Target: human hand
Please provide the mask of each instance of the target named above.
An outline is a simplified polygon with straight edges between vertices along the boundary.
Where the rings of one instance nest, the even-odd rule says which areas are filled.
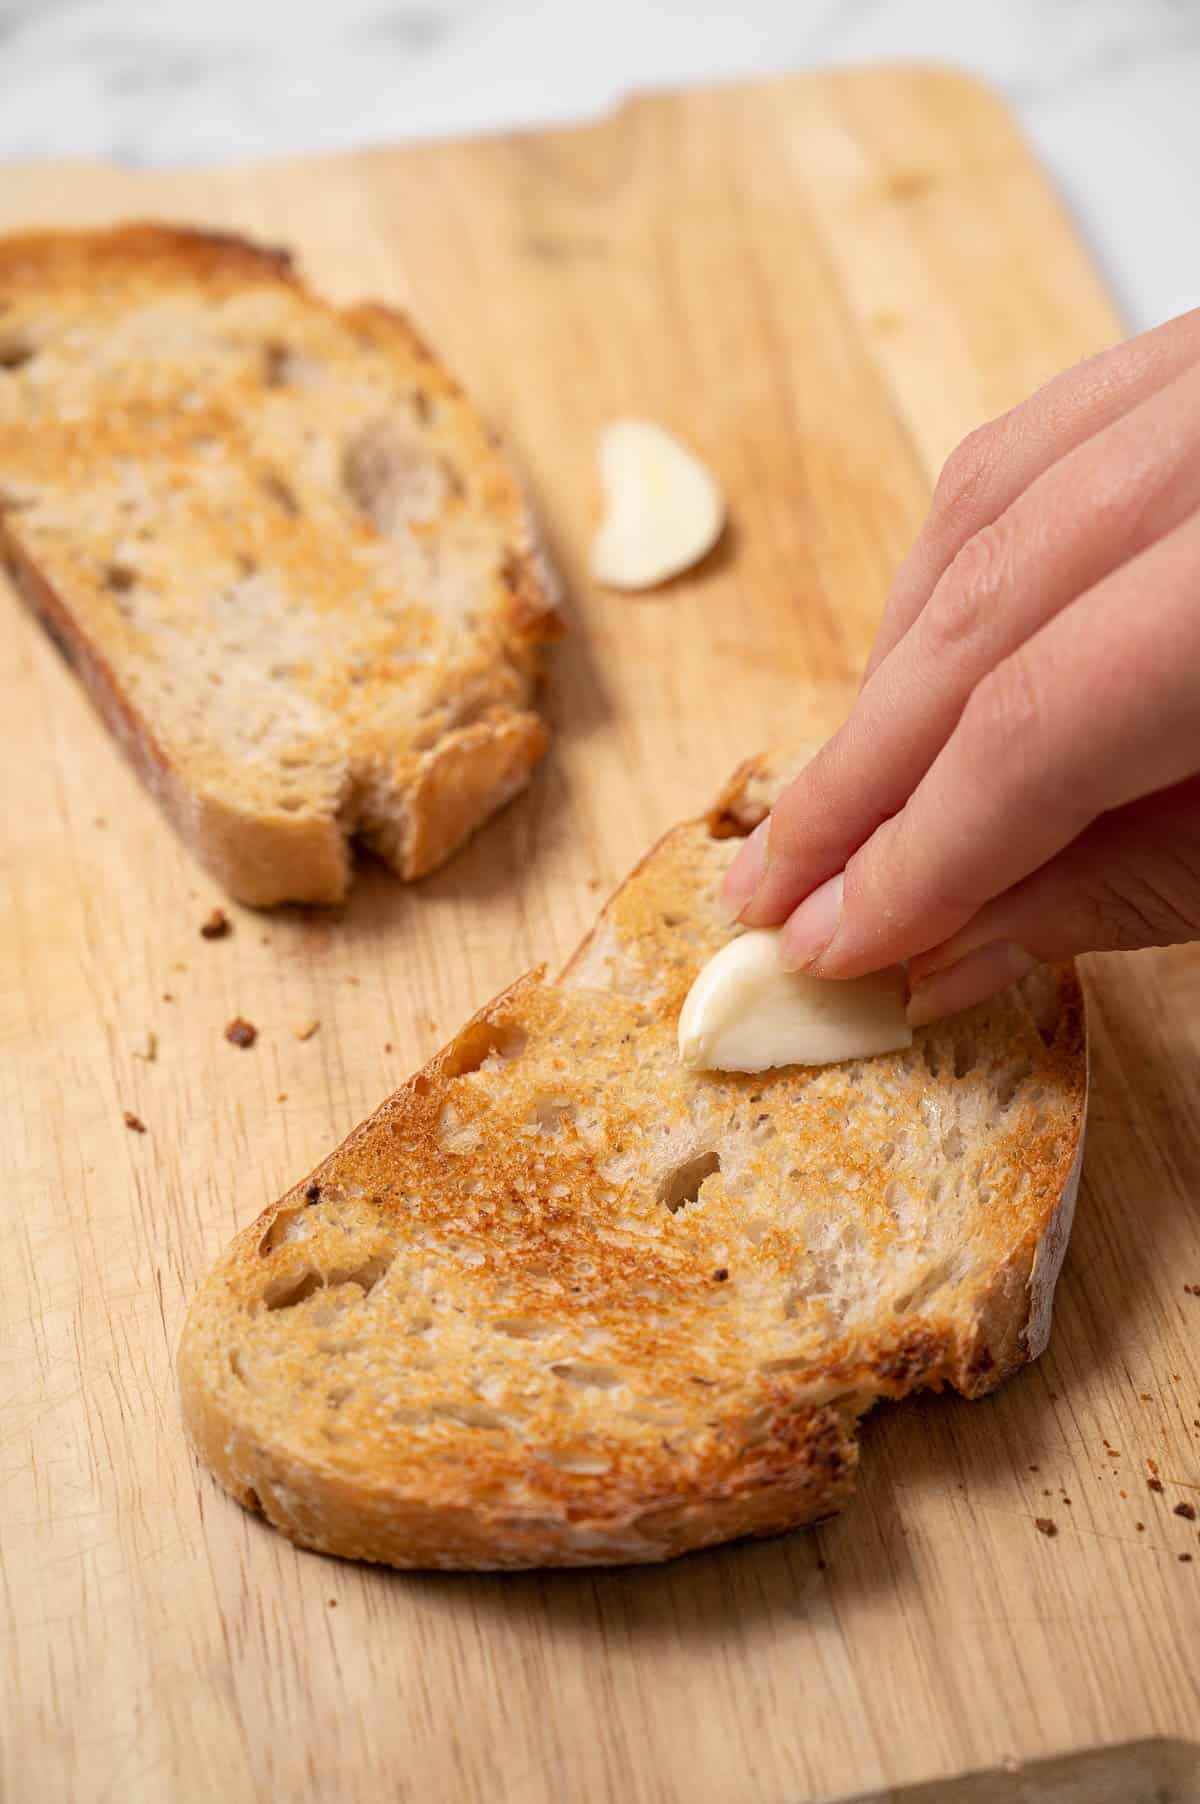
[[[788,789],[742,849],[726,877],[725,903],[747,926],[783,925],[786,960],[819,976],[849,977],[908,960],[914,1024],[966,1007],[1023,975],[1034,963],[1095,949],[1126,949],[1200,939],[1200,309],[1063,373],[1010,413],[972,434],[947,461],[930,514],[894,583],[858,699],[846,723]]]

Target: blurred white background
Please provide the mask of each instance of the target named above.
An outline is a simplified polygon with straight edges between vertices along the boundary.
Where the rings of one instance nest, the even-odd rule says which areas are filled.
[[[1200,161],[1200,0],[299,0],[297,0],[0,0],[0,158],[96,155],[139,164],[241,158],[563,120],[599,112],[633,89],[880,58],[944,62],[974,71],[1006,95],[1089,238],[1132,327],[1146,326],[1200,301],[1200,245],[1188,204]]]

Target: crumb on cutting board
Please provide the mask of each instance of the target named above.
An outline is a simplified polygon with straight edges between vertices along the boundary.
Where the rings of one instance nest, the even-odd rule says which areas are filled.
[[[228,1023],[224,1031],[225,1038],[231,1043],[243,1049],[251,1047],[256,1040],[258,1031],[256,1026],[239,1015]]]

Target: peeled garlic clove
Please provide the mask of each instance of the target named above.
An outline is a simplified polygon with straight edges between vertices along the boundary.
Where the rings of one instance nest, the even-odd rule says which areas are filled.
[[[899,967],[858,979],[827,980],[785,970],[779,961],[779,930],[749,930],[726,944],[700,971],[684,1003],[677,1030],[681,1063],[693,1069],[755,1072],[786,1065],[821,1065],[910,1047],[913,1037],[905,1015],[905,980]]]
[[[602,429],[598,443],[598,467],[605,500],[605,516],[592,545],[591,566],[595,579],[609,586],[630,590],[653,587],[701,560],[721,536],[725,505],[709,470],[675,436],[651,421],[625,417],[611,422]]]

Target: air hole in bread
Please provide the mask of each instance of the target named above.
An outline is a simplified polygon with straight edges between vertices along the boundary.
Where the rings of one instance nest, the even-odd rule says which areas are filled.
[[[507,1062],[519,1057],[526,1047],[529,1036],[516,1023],[485,1019],[473,1022],[459,1034],[443,1056],[443,1072],[448,1077],[458,1077],[478,1072],[492,1061]]]
[[[311,1232],[311,1224],[306,1206],[282,1210],[275,1216],[260,1240],[258,1249],[259,1255],[265,1257],[282,1244],[307,1237]]]
[[[268,1310],[288,1309],[301,1304],[319,1290],[336,1288],[345,1285],[357,1285],[367,1297],[389,1268],[390,1259],[376,1255],[351,1269],[335,1269],[327,1274],[307,1268],[297,1276],[275,1280],[264,1289],[263,1300]]]
[[[434,1405],[432,1413],[439,1418],[456,1422],[464,1426],[483,1429],[502,1430],[508,1426],[506,1419],[496,1411],[483,1404],[462,1404],[440,1403]]]
[[[552,1374],[566,1382],[589,1388],[611,1389],[621,1383],[621,1374],[611,1366],[584,1361],[562,1361],[549,1366]]]
[[[244,1385],[248,1383],[243,1369],[239,1351],[235,1349],[229,1353],[228,1360],[229,1369],[234,1378]]]
[[[367,517],[384,538],[406,534],[408,526],[434,519],[450,492],[445,466],[422,445],[401,435],[392,420],[379,420],[363,427],[345,444],[341,464],[341,485],[351,504]]]
[[[961,1080],[972,1072],[976,1063],[976,1051],[965,1037],[960,1037],[955,1040],[953,1069],[955,1078]]]
[[[1002,1109],[1007,1110],[1011,1105],[1018,1089],[1031,1075],[1032,1067],[1028,1060],[1022,1059],[996,1078],[996,1095]]]
[[[670,1213],[675,1214],[696,1202],[701,1188],[705,1181],[720,1170],[720,1156],[716,1150],[708,1150],[693,1157],[670,1171],[659,1181],[658,1200]]]
[[[758,1367],[758,1371],[764,1375],[777,1375],[798,1372],[811,1367],[811,1359],[805,1355],[789,1355],[762,1362]]]
[[[528,1317],[511,1317],[496,1320],[493,1324],[496,1331],[513,1339],[530,1340],[537,1340],[545,1338],[556,1332],[554,1325],[538,1318]]]
[[[286,1309],[299,1305],[326,1284],[322,1274],[309,1269],[298,1277],[275,1282],[264,1289],[263,1300],[268,1310]]]
[[[536,1102],[528,1118],[529,1122],[544,1134],[551,1135],[560,1133],[564,1127],[575,1119],[575,1107],[566,1097],[543,1097]]]
[[[101,580],[105,588],[114,593],[121,594],[126,593],[133,588],[138,579],[137,571],[130,565],[116,561],[104,564],[101,574]]]
[[[927,1069],[932,1077],[936,1078],[940,1068],[939,1052],[935,1041],[927,1038],[922,1047],[922,1057]]]
[[[286,515],[293,518],[297,517],[301,510],[296,495],[288,483],[275,471],[267,470],[262,472],[260,479],[261,485],[264,491]]]
[[[35,354],[35,348],[24,335],[17,333],[0,334],[0,370],[14,371],[29,362]]]
[[[896,1298],[892,1305],[897,1316],[919,1310],[951,1278],[954,1263],[948,1259],[935,1264],[912,1289]]]
[[[611,1469],[611,1461],[601,1455],[582,1452],[573,1452],[566,1450],[547,1450],[546,1456],[555,1467],[568,1473],[600,1476],[608,1473]]]
[[[269,341],[262,346],[263,381],[266,387],[276,387],[285,386],[289,380],[288,369],[290,354],[287,346],[278,341]]]
[[[942,1140],[942,1153],[947,1160],[954,1162],[961,1160],[965,1149],[964,1138],[960,1128],[955,1126],[946,1133]]]
[[[820,1275],[814,1275],[812,1282],[807,1285],[797,1285],[788,1290],[783,1301],[782,1313],[785,1320],[792,1320],[798,1315],[806,1312],[806,1307],[814,1295],[820,1292]]]

